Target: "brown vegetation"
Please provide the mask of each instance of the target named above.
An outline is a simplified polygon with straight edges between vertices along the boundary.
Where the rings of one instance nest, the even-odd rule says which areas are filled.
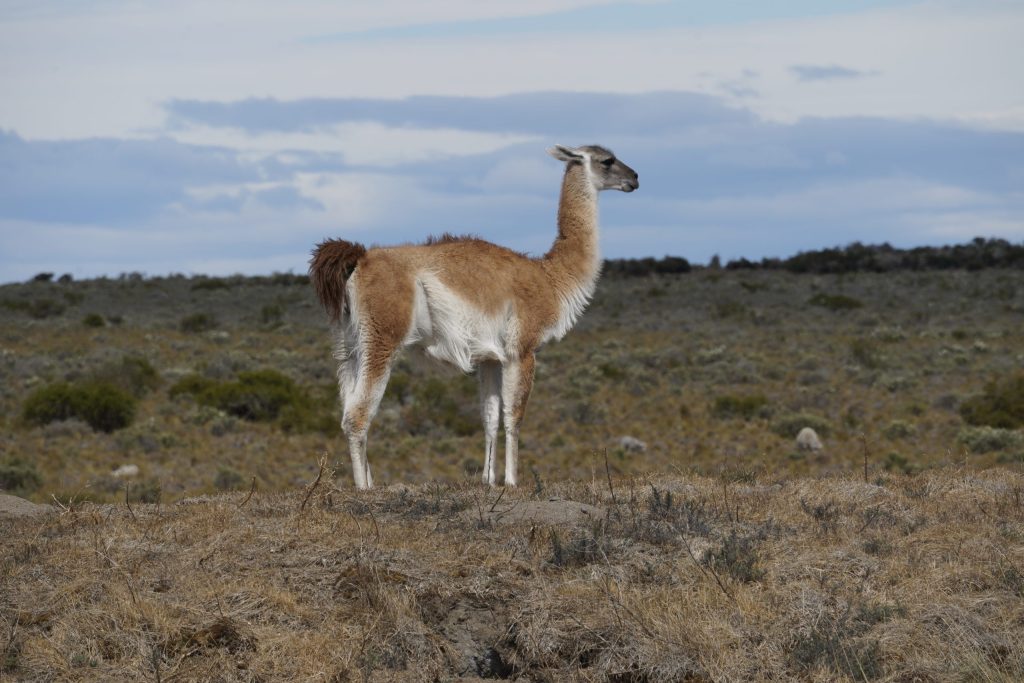
[[[284,493],[230,494],[159,506],[74,504],[41,518],[0,521],[0,677],[19,680],[244,681],[273,680],[439,680],[491,678],[543,681],[881,680],[885,681],[1020,680],[1024,673],[1024,479],[1017,473],[946,468],[908,477],[748,480],[694,476],[616,479],[596,475],[588,481],[500,492],[474,484],[395,486],[367,493],[336,489],[325,474],[315,487]]]

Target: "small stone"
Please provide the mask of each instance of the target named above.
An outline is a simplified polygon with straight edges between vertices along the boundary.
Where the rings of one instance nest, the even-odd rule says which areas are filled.
[[[624,451],[634,453],[644,453],[647,449],[647,444],[639,439],[627,435],[620,438],[618,444]]]
[[[796,445],[798,450],[813,451],[821,451],[823,448],[822,442],[816,432],[811,427],[805,427],[801,429],[796,438]]]
[[[138,476],[140,470],[138,466],[134,464],[126,464],[119,467],[112,472],[111,476],[118,478],[130,478]]]

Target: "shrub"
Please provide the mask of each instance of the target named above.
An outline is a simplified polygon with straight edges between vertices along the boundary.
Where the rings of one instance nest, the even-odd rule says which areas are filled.
[[[262,307],[260,315],[261,322],[266,325],[276,326],[280,324],[284,314],[284,310],[282,306],[278,304],[267,304]]]
[[[159,387],[162,383],[162,379],[157,371],[145,357],[139,356],[124,356],[120,364],[121,380],[122,385],[135,395],[140,396]]]
[[[169,395],[173,398],[183,394],[190,395],[197,398],[205,391],[217,385],[216,381],[198,374],[193,373],[183,377],[169,389]]]
[[[712,414],[720,418],[738,418],[749,420],[755,417],[767,417],[770,412],[768,399],[763,393],[744,396],[736,395],[725,395],[716,397],[712,405]]]
[[[801,412],[785,414],[773,421],[770,427],[771,431],[785,438],[795,438],[803,427],[810,427],[822,437],[828,436],[831,431],[831,425],[827,420],[815,415]]]
[[[23,407],[23,417],[29,424],[42,425],[71,418],[82,419],[96,431],[110,432],[129,426],[135,414],[135,398],[110,382],[90,381],[79,384],[72,384],[64,382],[48,385],[35,391],[27,398]]]
[[[162,488],[158,480],[152,479],[145,479],[138,482],[126,484],[127,488],[127,497],[130,502],[134,502],[154,504],[159,503],[162,492]]]
[[[905,474],[913,474],[919,469],[917,465],[913,464],[909,459],[898,452],[889,452],[883,462],[883,467],[888,471],[899,471]]]
[[[1024,427],[1024,372],[1020,372],[1002,382],[993,381],[989,383],[981,394],[965,401],[960,408],[961,415],[968,424],[978,426],[987,426],[1005,429]]]
[[[145,357],[139,356],[126,355],[118,362],[110,363],[100,368],[92,374],[92,379],[108,383],[118,387],[138,398],[159,387],[162,382],[160,375]]]
[[[980,454],[995,451],[1003,451],[1020,447],[1024,447],[1024,433],[1015,430],[996,428],[985,426],[974,426],[962,428],[957,437],[957,441],[967,447],[971,452]]]
[[[36,299],[29,301],[24,300],[6,299],[0,302],[1,305],[9,310],[24,313],[35,319],[43,319],[59,315],[64,312],[65,306],[57,301],[48,299]]]
[[[82,320],[82,324],[87,327],[97,328],[105,326],[105,321],[102,315],[95,313],[89,313]]]
[[[831,311],[835,312],[855,309],[863,307],[863,302],[855,298],[840,294],[833,295],[833,294],[818,293],[811,297],[807,302],[811,305],[827,308]]]
[[[179,327],[183,332],[196,333],[206,331],[214,328],[216,324],[215,318],[205,313],[195,313],[182,318],[179,323]]]
[[[905,438],[913,435],[916,431],[914,425],[902,420],[892,420],[882,431],[883,435],[888,439],[893,440]]]
[[[863,367],[870,369],[877,369],[883,366],[883,360],[877,342],[871,339],[856,338],[850,342],[850,353],[853,360]]]
[[[274,422],[287,431],[333,431],[338,428],[332,416],[316,409],[318,404],[288,377],[272,369],[240,372],[237,379],[232,381],[217,381],[195,374],[184,377],[170,388],[171,397],[183,394],[191,395],[199,404],[218,409],[233,416],[251,421]],[[333,402],[327,399],[321,405],[332,406]]]
[[[0,462],[0,489],[21,495],[32,493],[42,485],[42,478],[34,464],[17,457],[13,457]]]
[[[203,278],[192,284],[191,289],[194,290],[213,290],[230,288],[230,283],[223,278]]]
[[[734,530],[725,539],[721,548],[716,551],[709,549],[704,556],[704,563],[714,569],[724,569],[733,579],[745,583],[762,580],[766,572],[758,566],[760,562],[753,538],[738,536]]]
[[[473,399],[474,387],[468,377],[459,381],[447,380],[436,377],[431,377],[413,384],[412,389],[412,399],[402,412],[403,421],[410,432],[414,434],[426,434],[437,428],[461,436],[469,436],[478,433],[481,428],[476,412],[476,404]]]
[[[32,281],[39,282],[50,282],[54,276],[54,273],[50,272],[42,272],[35,275],[32,279]]]
[[[235,489],[241,486],[244,482],[244,476],[237,470],[228,466],[223,466],[218,469],[213,482],[215,488],[221,491],[226,491]]]

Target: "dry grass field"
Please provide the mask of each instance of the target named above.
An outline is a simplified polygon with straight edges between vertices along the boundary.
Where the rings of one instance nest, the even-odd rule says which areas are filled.
[[[536,384],[522,431],[522,482],[586,478],[593,460],[607,452],[613,475],[717,474],[726,468],[771,477],[851,472],[869,455],[871,470],[912,472],[936,465],[1022,466],[1024,443],[1017,431],[990,432],[965,424],[958,409],[989,382],[1024,370],[1024,290],[1018,270],[987,270],[803,275],[782,272],[705,270],[667,276],[603,278],[592,306],[565,340],[540,350]],[[0,469],[13,461],[34,469],[35,477],[16,492],[37,499],[120,501],[125,481],[109,475],[122,464],[138,466],[132,495],[152,501],[247,488],[254,475],[261,490],[290,489],[309,481],[323,453],[346,481],[350,477],[346,448],[340,435],[334,370],[324,318],[302,278],[283,275],[265,278],[126,278],[75,282],[37,282],[0,286]],[[369,454],[378,483],[462,482],[480,470],[483,450],[474,379],[409,355],[400,360],[370,435]],[[32,394],[61,383],[80,384],[109,379],[134,396],[134,417],[124,429],[95,430],[78,418],[36,425],[24,419]],[[284,405],[276,419],[246,420],[259,405],[229,403],[241,377],[260,377],[274,372],[263,399]],[[794,448],[794,435],[805,424],[817,428],[825,449],[812,454]],[[624,436],[643,443],[623,446]]]
[[[316,486],[286,493],[223,494],[166,505],[84,504],[37,517],[0,522],[5,542],[0,567],[0,677],[11,680],[240,681],[404,681],[506,679],[524,681],[741,681],[753,680],[1016,681],[1024,676],[1024,476],[1001,469],[980,471],[944,467],[913,476],[885,475],[870,484],[853,477],[741,481],[694,476],[611,478],[598,471],[592,480],[500,492],[472,484],[396,485],[366,493],[331,485],[326,475]]]
[[[520,490],[487,489],[477,484],[483,449],[473,378],[438,368],[411,354],[400,361],[369,439],[377,491],[354,492],[341,437],[326,324],[303,277],[143,278],[32,282],[0,286],[0,489],[46,505],[23,517],[0,507],[0,680],[300,680],[741,681],[750,680],[1011,681],[1024,679],[1024,435],[1014,421],[1024,414],[1024,289],[1019,270],[987,269],[821,275],[708,269],[682,274],[603,278],[591,308],[566,340],[543,349],[522,436]],[[801,451],[793,437],[803,425],[816,428],[824,448]]]

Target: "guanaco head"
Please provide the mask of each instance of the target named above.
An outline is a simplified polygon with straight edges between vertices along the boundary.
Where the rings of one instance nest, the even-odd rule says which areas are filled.
[[[573,148],[560,145],[556,145],[547,151],[552,156],[569,164],[582,164],[596,190],[616,189],[626,192],[631,192],[639,188],[638,174],[631,168],[617,159],[613,152],[601,146],[590,145]]]

